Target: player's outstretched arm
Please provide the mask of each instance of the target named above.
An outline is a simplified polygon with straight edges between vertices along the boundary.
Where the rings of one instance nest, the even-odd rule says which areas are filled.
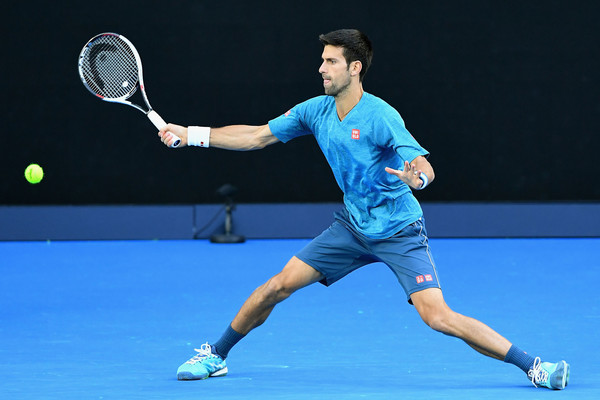
[[[398,170],[387,167],[386,166],[385,171],[396,176],[412,188],[417,190],[422,189],[434,180],[435,176],[433,168],[426,158],[422,156],[419,156],[410,163],[405,161],[403,170]],[[427,176],[423,178],[422,173]]]
[[[268,125],[255,126],[245,125],[232,125],[220,128],[202,128],[207,138],[205,147],[214,147],[231,150],[246,151],[260,149],[279,141],[271,132]],[[159,131],[158,135],[163,143],[169,147],[174,141],[174,135],[178,136],[182,141],[178,148],[190,145],[189,128],[173,124],[169,124]]]

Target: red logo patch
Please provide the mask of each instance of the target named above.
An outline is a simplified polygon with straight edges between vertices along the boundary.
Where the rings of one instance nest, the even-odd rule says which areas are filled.
[[[291,111],[292,110],[289,110],[284,114],[286,117],[290,115]]]
[[[359,140],[360,138],[360,130],[358,129],[352,129],[352,139]]]
[[[420,275],[416,277],[416,282],[419,284],[424,282],[424,276],[422,275]]]
[[[431,275],[430,274],[426,274],[428,275],[425,275],[425,280],[428,281],[433,281],[433,279]]]

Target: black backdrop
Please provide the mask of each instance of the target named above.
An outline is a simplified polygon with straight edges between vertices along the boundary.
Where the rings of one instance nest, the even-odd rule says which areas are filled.
[[[148,94],[153,106],[166,120],[185,125],[263,124],[303,100],[321,94],[319,33],[350,26],[365,31],[374,42],[375,58],[364,85],[366,90],[386,100],[399,110],[412,134],[430,151],[437,178],[435,184],[418,195],[422,201],[595,201],[600,200],[599,169],[597,161],[600,107],[599,86],[599,1],[433,1],[255,2],[229,1],[60,2],[26,1],[4,6],[3,109],[7,118],[1,148],[0,204],[114,204],[209,203],[218,201],[214,191],[225,182],[239,186],[238,202],[338,202],[342,196],[324,159],[311,136],[255,152],[231,152],[215,149],[167,149],[156,139],[154,126],[139,112],[127,107],[97,101],[80,83],[76,67],[78,52],[90,36],[108,31],[121,33],[134,42],[142,57]],[[28,185],[22,174],[29,162],[41,163],[47,174],[42,184]]]

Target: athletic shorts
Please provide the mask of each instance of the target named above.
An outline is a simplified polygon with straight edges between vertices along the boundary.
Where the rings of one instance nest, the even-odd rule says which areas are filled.
[[[437,272],[429,246],[423,217],[409,225],[393,236],[386,239],[371,239],[358,232],[348,220],[347,210],[335,214],[336,220],[330,227],[312,241],[295,256],[325,276],[319,283],[329,286],[357,269],[370,263],[381,262],[387,265],[395,275],[406,293],[408,301],[412,304],[410,294],[429,288],[440,288]]]

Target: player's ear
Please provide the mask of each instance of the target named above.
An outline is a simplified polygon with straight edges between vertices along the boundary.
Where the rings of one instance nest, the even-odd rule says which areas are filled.
[[[357,61],[353,61],[351,67],[351,76],[354,76],[359,75],[362,69],[362,64],[360,61],[356,60]]]

